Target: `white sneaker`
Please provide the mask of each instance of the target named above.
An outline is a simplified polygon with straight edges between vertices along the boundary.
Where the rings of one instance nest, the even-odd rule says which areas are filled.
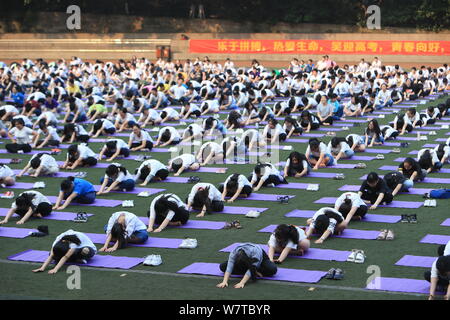
[[[356,258],[357,251],[356,249],[352,249],[352,251],[350,255],[349,256],[346,261],[349,262],[355,262],[355,258]]]
[[[197,241],[198,240],[194,239],[187,238],[186,240],[185,238],[179,246],[179,248],[192,249],[197,247]]]
[[[308,184],[307,189],[307,191],[318,191],[319,189],[319,184]]]
[[[46,187],[45,183],[41,181],[37,182],[35,182],[33,186],[33,189],[37,189],[44,188]]]
[[[126,200],[122,202],[122,207],[126,208],[130,207],[134,207],[134,200]]]
[[[162,259],[160,255],[150,255],[146,257],[143,263],[143,265],[153,266],[157,266],[162,264]]]
[[[354,262],[360,264],[364,263],[365,261],[365,257],[366,257],[363,250],[358,250],[356,253]]]
[[[283,146],[283,150],[285,150],[289,151],[293,150],[293,147],[291,146]]]
[[[143,191],[139,193],[136,195],[139,197],[149,197],[150,195],[147,191]]]
[[[253,210],[249,211],[246,215],[246,217],[253,218],[258,218],[260,216],[260,212]]]

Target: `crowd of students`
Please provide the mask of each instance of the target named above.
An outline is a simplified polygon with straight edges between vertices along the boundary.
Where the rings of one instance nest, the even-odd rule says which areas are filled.
[[[36,191],[25,191],[14,200],[6,216],[0,223],[6,225],[14,213],[20,216],[19,225],[31,218],[40,218],[75,204],[92,204],[98,195],[104,195],[114,191],[133,191],[137,182],[144,186],[152,182],[165,180],[171,172],[174,176],[212,164],[245,158],[248,153],[332,125],[337,121],[370,116],[373,112],[407,101],[411,101],[450,90],[450,67],[445,64],[438,68],[422,67],[405,71],[399,66],[386,66],[377,58],[370,64],[362,60],[359,64],[339,66],[326,56],[316,64],[293,59],[287,69],[270,71],[254,59],[250,68],[239,68],[229,59],[222,65],[207,58],[175,62],[159,60],[153,63],[144,58],[134,58],[128,61],[89,63],[74,56],[69,62],[62,59],[52,62],[24,59],[21,63],[0,64],[0,134],[12,141],[4,146],[8,153],[29,153],[34,150],[57,147],[64,142],[70,143],[64,163],[59,165],[49,152],[39,152],[32,156],[18,176],[5,164],[0,165],[0,183],[7,188],[25,174],[36,177],[55,174],[60,170],[77,170],[84,167],[93,167],[103,160],[111,163],[106,169],[97,192],[91,182],[81,178],[71,177],[62,182],[56,203],[52,205],[46,196]],[[362,133],[332,138],[328,144],[316,138],[309,139],[306,150],[296,150],[290,153],[282,170],[278,170],[276,163],[264,162],[256,164],[250,177],[241,172],[232,173],[220,186],[202,182],[194,184],[184,202],[178,195],[170,192],[153,198],[147,213],[149,222],[147,227],[134,213],[120,211],[113,214],[104,228],[108,238],[100,251],[108,252],[147,241],[149,232],[162,232],[168,225],[179,226],[187,223],[191,209],[198,211],[197,218],[209,213],[223,211],[225,203],[247,198],[262,188],[288,183],[287,178],[303,178],[312,171],[331,166],[369,148],[433,123],[449,113],[450,102],[449,98],[445,103],[429,106],[425,111],[410,107],[405,114],[397,114],[392,124],[381,126],[376,119],[370,119]],[[416,159],[406,158],[395,171],[387,173],[382,179],[376,172],[370,172],[357,193],[348,192],[341,195],[334,206],[321,208],[307,221],[308,231],[281,223],[270,237],[268,255],[257,245],[245,243],[233,250],[227,262],[219,265],[226,277],[217,287],[226,287],[231,274],[245,275],[235,287],[242,288],[248,280],[261,276],[272,276],[289,254],[305,254],[311,245],[312,234],[319,235],[314,243],[318,245],[334,234],[340,234],[352,221],[364,219],[366,213],[392,201],[400,192],[406,192],[429,174],[439,171],[449,161],[450,139],[434,148],[420,149]],[[33,271],[43,271],[53,259],[59,262],[51,273],[55,273],[67,261],[89,260],[98,252],[90,240],[80,232],[69,230],[56,238],[49,257],[42,267]],[[202,140],[213,135],[214,141],[203,141],[197,154],[186,153],[169,160],[167,164],[154,159],[143,161],[138,168],[128,168],[115,161],[128,158],[132,152],[142,151],[151,152],[153,148],[170,146]],[[437,281],[448,284],[449,264],[445,257],[438,259],[427,279],[431,279],[433,296]],[[92,150],[87,144],[100,136],[112,137],[98,150]],[[116,135],[122,132],[129,133],[128,143]],[[184,127],[179,131],[167,122],[175,122]],[[218,115],[226,110],[226,118],[223,122]],[[441,254],[448,256],[448,248]]]

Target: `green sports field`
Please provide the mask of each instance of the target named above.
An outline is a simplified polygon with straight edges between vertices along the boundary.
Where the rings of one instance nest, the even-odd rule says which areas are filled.
[[[121,208],[83,207],[87,212],[94,214],[86,224],[77,224],[69,221],[33,220],[21,226],[16,226],[14,217],[6,226],[32,228],[44,224],[49,226],[50,236],[41,238],[30,237],[22,239],[0,238],[0,299],[198,299],[202,300],[215,299],[393,299],[426,299],[426,295],[368,291],[364,289],[368,278],[367,268],[371,265],[379,266],[382,277],[423,279],[424,268],[394,266],[396,262],[405,255],[436,256],[437,245],[418,243],[427,234],[449,235],[450,228],[439,225],[448,217],[448,200],[439,200],[436,208],[405,209],[397,208],[379,208],[373,213],[393,215],[417,213],[418,224],[388,224],[365,222],[352,222],[349,228],[369,230],[393,229],[397,238],[393,241],[360,240],[332,238],[320,245],[312,243],[312,247],[341,250],[363,249],[367,257],[364,264],[303,259],[287,259],[281,267],[286,268],[327,271],[331,268],[342,268],[346,277],[341,281],[323,279],[314,285],[284,282],[264,281],[249,284],[239,291],[231,286],[238,280],[231,280],[229,288],[219,289],[214,286],[222,280],[217,277],[175,274],[177,271],[195,262],[222,263],[229,255],[218,251],[235,242],[267,243],[270,234],[256,232],[271,224],[287,223],[305,225],[306,218],[285,218],[285,214],[295,209],[315,210],[327,205],[314,204],[315,200],[324,197],[337,197],[342,193],[336,189],[345,184],[359,185],[361,176],[384,165],[396,165],[395,158],[405,156],[411,150],[419,150],[423,144],[445,137],[448,130],[440,129],[437,136],[429,136],[428,141],[411,141],[409,148],[401,149],[401,154],[386,154],[384,160],[373,160],[367,163],[367,169],[324,169],[323,172],[344,172],[346,180],[338,180],[318,178],[288,179],[292,182],[320,183],[319,192],[292,189],[264,188],[259,192],[296,195],[287,205],[274,202],[240,200],[228,205],[270,208],[254,220],[241,215],[212,214],[202,218],[214,221],[229,221],[238,218],[244,229],[217,230],[179,229],[171,228],[149,237],[182,238],[189,237],[198,239],[198,247],[194,250],[141,248],[131,247],[112,253],[118,256],[143,257],[152,254],[161,254],[163,261],[162,265],[154,267],[140,265],[130,270],[81,268],[81,289],[69,290],[66,284],[69,275],[64,267],[55,276],[44,273],[35,274],[31,272],[38,264],[7,261],[8,256],[30,249],[49,250],[55,237],[68,229],[93,233],[101,233],[111,214]],[[124,200],[133,199],[136,207],[127,210],[144,217],[153,197],[141,198],[135,195],[109,194],[99,198]],[[248,175],[254,165],[229,165],[227,174],[195,173],[205,182],[216,184],[224,181],[228,174],[238,172]],[[158,183],[154,188],[163,188],[184,198],[192,186],[188,184]],[[46,195],[57,195],[62,178],[39,178],[48,186],[42,191]],[[97,185],[104,173],[104,169],[88,169],[86,179]],[[395,200],[414,201],[424,201],[420,195],[398,195]],[[134,160],[119,160],[132,172],[140,164]],[[339,136],[355,133],[361,134],[365,125],[358,127],[350,127],[350,131],[338,132]],[[167,153],[151,153],[154,158],[166,163],[171,155]],[[306,144],[293,142],[294,150],[305,152]],[[10,207],[12,200],[0,199],[0,208]],[[430,105],[445,101],[446,97],[417,107],[421,110]],[[443,186],[435,184],[420,184],[415,187],[436,188]],[[31,156],[2,154],[4,158],[20,157],[27,160]],[[90,143],[90,147],[97,152],[101,147],[102,143]],[[378,122],[384,124],[393,120],[393,114]],[[70,206],[64,211],[77,212],[81,207]],[[34,178],[22,177],[20,182],[35,182]],[[290,151],[281,151],[280,159],[284,160]],[[450,178],[450,174],[434,173],[437,177]],[[65,160],[65,151],[55,158]],[[13,169],[23,168],[23,164],[9,166]],[[331,137],[323,137],[322,141],[328,143]],[[16,195],[24,190],[13,189]],[[358,163],[344,160],[339,163]],[[5,139],[0,147],[4,148]],[[191,219],[197,219],[193,213]]]

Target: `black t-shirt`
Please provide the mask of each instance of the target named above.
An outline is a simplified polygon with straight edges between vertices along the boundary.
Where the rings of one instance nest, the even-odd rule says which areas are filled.
[[[421,167],[420,166],[416,160],[415,161],[414,159],[413,164],[409,170],[406,170],[403,162],[399,165],[399,168],[402,169],[403,175],[408,178],[410,178],[412,174],[416,171],[417,171],[417,179],[419,179],[419,180],[423,178],[422,171]]]
[[[393,171],[388,173],[384,176],[384,180],[389,188],[391,189],[395,189],[395,188],[398,184],[402,184],[406,179],[404,175],[400,172]]]
[[[363,194],[372,195],[376,195],[382,193],[386,194],[390,192],[391,191],[384,180],[380,178],[375,186],[376,187],[372,187],[368,184],[367,180],[364,181],[361,186],[359,191],[363,193]]]

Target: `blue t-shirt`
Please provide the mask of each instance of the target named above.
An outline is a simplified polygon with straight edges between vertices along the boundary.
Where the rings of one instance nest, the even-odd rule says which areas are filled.
[[[77,193],[79,195],[86,195],[86,194],[91,192],[95,192],[94,186],[89,182],[85,180],[77,178],[75,178],[74,181],[74,188],[73,192]]]
[[[12,97],[15,103],[20,104],[22,105],[24,102],[24,94],[20,92],[17,92],[12,94]]]

